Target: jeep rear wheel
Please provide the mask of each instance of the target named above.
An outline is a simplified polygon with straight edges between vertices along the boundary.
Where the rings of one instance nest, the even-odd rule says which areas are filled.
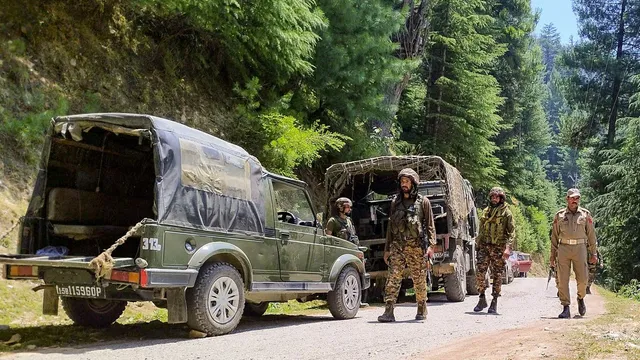
[[[359,309],[361,297],[361,287],[360,276],[354,268],[350,267],[346,267],[341,272],[336,282],[334,290],[329,292],[327,298],[330,311],[334,318],[339,319],[346,319],[353,318],[357,313]]]
[[[455,262],[455,271],[451,274],[445,275],[444,280],[445,293],[448,300],[458,302],[464,301],[466,290],[466,270],[464,260],[464,254],[461,246],[457,246],[453,254],[453,258]]]
[[[110,325],[118,319],[125,310],[127,302],[123,301],[109,300],[62,297],[62,305],[64,310],[67,315],[75,324],[90,327],[105,327]]]
[[[243,315],[247,316],[258,317],[262,316],[266,311],[269,305],[269,302],[265,302],[255,303],[247,302],[246,301]]]
[[[188,311],[188,324],[191,328],[205,333],[209,335],[222,335],[234,331],[242,316],[245,304],[244,295],[244,284],[239,272],[232,266],[226,263],[210,263],[204,265],[200,270],[194,287],[187,290],[186,295]]]

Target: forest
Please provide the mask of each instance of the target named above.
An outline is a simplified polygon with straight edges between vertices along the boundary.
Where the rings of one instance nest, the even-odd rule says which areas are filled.
[[[0,0],[0,181],[18,188],[33,181],[44,131],[53,115],[89,112],[128,112],[149,113],[182,122],[242,146],[273,172],[302,179],[321,190],[324,170],[333,163],[384,155],[416,154],[442,156],[472,182],[480,207],[487,204],[486,194],[493,185],[505,188],[516,222],[516,248],[548,263],[550,226],[555,212],[565,205],[566,189],[577,186],[582,191],[582,205],[593,212],[603,264],[598,281],[617,291],[640,276],[640,0],[573,0],[578,23],[580,36],[563,45],[554,24],[541,24],[542,31],[534,32],[540,16],[528,0],[202,0],[97,0],[20,2]],[[4,214],[4,226],[21,214]]]

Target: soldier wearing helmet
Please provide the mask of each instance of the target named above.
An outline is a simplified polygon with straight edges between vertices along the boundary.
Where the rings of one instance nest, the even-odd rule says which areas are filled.
[[[327,223],[325,230],[326,234],[338,237],[352,242],[359,246],[359,240],[356,234],[355,228],[349,216],[351,212],[352,203],[351,200],[345,197],[342,197],[337,199],[335,203],[337,212],[336,216],[331,217]]]
[[[485,281],[486,272],[490,267],[493,278],[492,293],[492,300],[488,310],[489,313],[497,313],[497,302],[498,298],[501,294],[502,276],[506,264],[505,260],[509,257],[510,252],[510,248],[515,237],[515,229],[513,216],[506,203],[506,198],[504,190],[499,187],[494,187],[489,191],[490,205],[483,210],[483,215],[480,221],[480,231],[476,240],[477,252],[477,270],[476,277],[477,289],[480,294],[478,303],[474,309],[474,312],[479,312],[488,306],[485,295],[486,286]]]
[[[385,313],[377,318],[379,322],[395,322],[394,306],[398,296],[405,267],[410,269],[417,301],[417,309],[416,320],[424,320],[427,314],[426,303],[427,298],[426,279],[426,262],[425,255],[433,253],[430,245],[435,245],[435,226],[430,201],[418,193],[419,175],[412,169],[408,168],[400,171],[398,175],[399,185],[399,191],[391,203],[390,216],[384,252],[384,260],[389,267],[387,281],[385,287]],[[425,237],[429,244],[429,248],[425,244]]]

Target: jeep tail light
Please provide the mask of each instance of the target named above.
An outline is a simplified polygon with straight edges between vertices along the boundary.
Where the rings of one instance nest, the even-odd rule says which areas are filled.
[[[13,278],[38,278],[38,266],[12,265],[10,265],[8,271],[9,276]]]
[[[110,280],[122,282],[125,282],[138,284],[140,281],[140,274],[137,272],[128,271],[112,270],[110,278]]]
[[[437,245],[433,245],[432,248],[435,254],[436,253],[442,253],[443,251],[443,246],[439,244],[435,244]]]
[[[142,287],[146,287],[148,284],[148,275],[145,269],[141,269],[140,272],[140,286]]]

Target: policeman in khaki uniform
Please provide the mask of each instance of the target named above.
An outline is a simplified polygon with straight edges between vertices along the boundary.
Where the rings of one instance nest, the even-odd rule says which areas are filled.
[[[563,310],[558,318],[570,318],[570,305],[569,278],[572,265],[577,283],[577,291],[578,311],[581,316],[586,315],[586,307],[584,301],[588,279],[587,252],[591,254],[588,263],[597,263],[596,235],[590,211],[579,206],[580,194],[578,189],[572,188],[567,191],[567,207],[558,211],[554,218],[551,237],[551,243],[550,266],[556,268],[559,282],[558,291]]]

